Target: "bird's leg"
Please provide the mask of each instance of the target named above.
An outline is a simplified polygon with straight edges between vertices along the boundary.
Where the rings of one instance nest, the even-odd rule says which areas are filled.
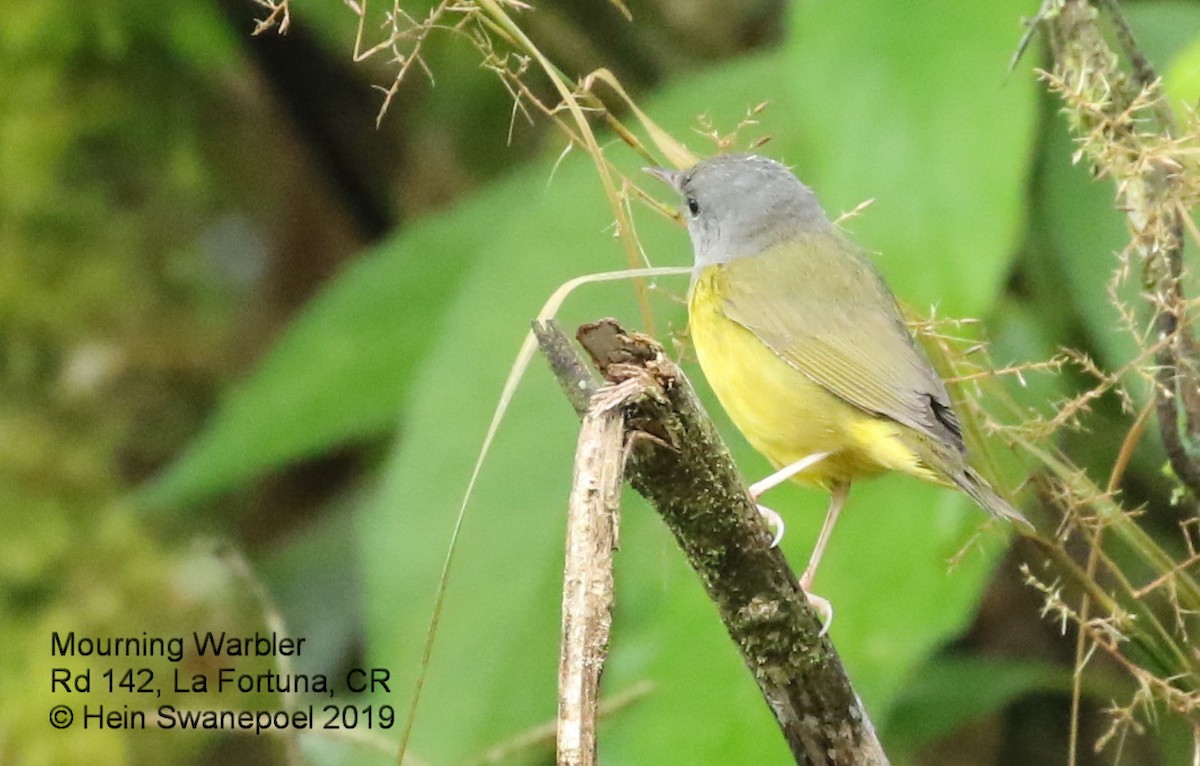
[[[830,503],[826,517],[805,570],[800,579],[800,584],[805,593],[810,604],[821,617],[823,626],[821,635],[828,631],[833,619],[833,611],[831,603],[826,599],[811,593],[811,587],[816,571],[849,491],[849,483],[840,482],[833,485]]]
[[[761,495],[829,456],[830,452],[823,452],[809,455],[778,470],[774,473],[755,483],[749,488],[749,492],[764,520],[773,533],[771,547],[777,547],[782,539],[785,527],[782,517],[775,511],[756,502]]]
[[[811,584],[843,505],[848,493],[849,485],[843,481],[833,486],[828,512],[804,573],[801,578],[800,583],[806,592],[810,590]]]
[[[805,457],[776,471],[776,472],[753,484],[749,489],[751,497],[756,500],[768,491],[829,456],[829,452],[813,453]]]

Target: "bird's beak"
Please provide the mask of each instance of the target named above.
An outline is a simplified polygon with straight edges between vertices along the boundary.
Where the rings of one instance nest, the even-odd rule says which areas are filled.
[[[659,167],[645,167],[641,169],[646,173],[662,181],[677,190],[680,188],[680,180],[682,175],[682,171]]]

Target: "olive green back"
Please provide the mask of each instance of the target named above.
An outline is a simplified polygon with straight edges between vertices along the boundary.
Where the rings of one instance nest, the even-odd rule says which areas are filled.
[[[746,328],[793,367],[840,398],[868,412],[887,417],[962,453],[963,439],[944,384],[909,333],[895,299],[866,256],[836,232],[806,234],[752,257],[740,258],[720,265],[718,292],[723,298],[725,315]]]

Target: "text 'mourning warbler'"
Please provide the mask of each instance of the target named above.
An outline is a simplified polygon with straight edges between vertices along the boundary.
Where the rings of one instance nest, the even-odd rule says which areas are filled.
[[[700,162],[684,172],[650,167],[646,171],[675,187],[685,201],[683,213],[694,248],[694,266],[688,302],[690,334],[700,366],[724,409],[752,446],[780,470],[751,488],[754,498],[789,478],[831,492],[829,511],[800,584],[807,594],[827,541],[853,481],[893,469],[941,485],[958,487],[994,516],[1029,523],[968,464],[962,433],[944,384],[908,330],[896,300],[865,253],[845,237],[826,216],[814,193],[780,162],[754,155],[722,155]],[[832,614],[828,601],[809,595],[828,622]],[[774,512],[763,509],[780,530],[782,525]]]

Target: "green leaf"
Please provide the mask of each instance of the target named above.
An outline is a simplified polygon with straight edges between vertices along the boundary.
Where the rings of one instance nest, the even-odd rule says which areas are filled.
[[[1164,77],[1164,87],[1177,108],[1187,105],[1193,105],[1200,101],[1200,37],[1197,37],[1179,54],[1171,64]]]
[[[852,24],[829,5],[805,6],[795,23],[801,34],[783,51],[748,66],[725,95],[727,126],[759,97],[775,102],[766,122],[777,136],[769,151],[797,163],[800,174],[821,193],[830,211],[849,210],[870,196],[877,200],[868,214],[847,224],[868,246],[881,250],[880,264],[902,298],[919,308],[938,301],[944,313],[971,313],[998,293],[1021,214],[1016,190],[1026,174],[1023,158],[1032,117],[1032,90],[1020,74],[1005,80],[1011,9],[947,16],[939,10],[905,14],[873,10]],[[417,224],[413,231],[349,268],[346,275],[308,308],[245,382],[230,393],[198,441],[143,498],[151,505],[181,503],[231,488],[272,468],[388,427],[395,416],[410,375],[463,271],[486,244],[490,223],[464,231],[442,218]],[[688,111],[674,111],[664,121],[684,130],[696,115],[716,106],[711,95],[687,94]],[[911,41],[929,33],[991,44],[937,46],[914,54]],[[508,214],[511,201],[490,197],[490,210],[479,213],[492,222]],[[978,152],[971,130],[989,135],[989,151]],[[797,73],[782,87],[770,86],[780,70]],[[731,79],[716,73],[713,84],[721,88]],[[423,259],[408,254],[417,250],[439,252]],[[875,49],[873,56],[861,56],[862,44]],[[836,34],[804,32],[829,29]]]
[[[1072,304],[1083,320],[1090,345],[1097,350],[1101,363],[1114,370],[1136,356],[1139,347],[1127,329],[1121,326],[1120,317],[1109,296],[1108,285],[1117,266],[1116,254],[1126,247],[1130,238],[1123,214],[1116,209],[1115,188],[1110,178],[1094,179],[1086,163],[1073,164],[1071,159],[1077,148],[1061,116],[1048,125],[1041,161],[1040,193],[1043,201],[1036,206],[1037,230],[1045,233],[1049,252],[1033,266],[1054,274],[1045,278],[1056,281],[1062,299]],[[1122,8],[1152,64],[1170,62],[1182,46],[1186,45],[1200,21],[1200,9],[1175,3],[1148,3]],[[1140,280],[1136,272],[1123,282],[1117,294],[1129,307],[1141,311]]]
[[[1072,164],[1072,155],[1078,150],[1062,116],[1056,116],[1045,127],[1033,215],[1034,247],[1024,265],[1040,296],[1040,314],[1044,324],[1060,324],[1056,338],[1070,338],[1071,345],[1090,351],[1102,368],[1116,371],[1138,356],[1148,340],[1138,341],[1132,332],[1145,333],[1149,316],[1136,263],[1114,292],[1137,325],[1131,332],[1109,293],[1120,254],[1131,238],[1123,212],[1117,209],[1114,183],[1108,178],[1095,179],[1086,163]],[[1139,4],[1122,8],[1151,64],[1161,66],[1172,61],[1193,37],[1193,31],[1200,22],[1200,8],[1165,2]],[[1113,398],[1098,401],[1086,434],[1064,434],[1064,443],[1078,465],[1091,467],[1098,477],[1107,474],[1131,422]],[[1166,457],[1159,439],[1143,439],[1134,455],[1133,472],[1166,485],[1159,469]],[[1135,402],[1146,402],[1150,387],[1131,376],[1124,382]],[[1065,331],[1065,317],[1071,317],[1072,327]],[[1195,288],[1189,284],[1184,289],[1190,294]]]
[[[1175,0],[1154,0],[1150,2],[1140,2],[1121,6],[1121,10],[1134,31],[1139,47],[1151,65],[1161,74],[1166,75],[1173,67],[1173,61],[1196,43],[1196,31],[1200,26],[1200,7],[1192,3],[1179,2]],[[1169,92],[1172,85],[1168,82],[1167,87]]]
[[[793,163],[835,213],[874,195],[878,203],[851,226],[862,241],[884,252],[880,264],[902,298],[917,304],[939,299],[945,313],[983,315],[998,295],[1021,233],[1035,94],[1028,73],[1005,74],[1019,31],[1015,9],[998,4],[963,14],[951,3],[915,8],[862,1],[848,5],[804,4],[796,21],[799,31],[784,48],[671,86],[649,109],[652,117],[677,132],[703,111],[728,128],[759,100],[772,100],[762,129],[777,136],[763,151]],[[543,190],[550,163],[483,193],[488,202],[505,199],[514,213],[490,230],[488,255],[475,264],[410,390],[401,440],[389,463],[380,497],[361,517],[372,653],[401,678],[415,674],[432,594],[459,499],[500,388],[528,322],[551,291],[570,276],[622,265],[608,232],[610,217],[587,160],[571,156]],[[554,718],[563,524],[577,422],[539,360],[519,391],[482,474],[461,540],[416,731],[415,754],[435,762],[459,759]],[[605,689],[616,692],[649,678],[657,691],[606,723],[601,740],[605,758],[617,762],[764,762],[788,757],[775,725],[697,582],[651,512],[631,501],[624,512],[618,571],[618,607]],[[951,568],[949,562],[986,518],[959,495],[896,475],[855,487],[816,584],[838,611],[831,633],[870,712],[883,721],[913,669],[969,622],[977,597],[1005,541],[989,532]],[[822,493],[783,488],[766,499],[789,520],[784,550],[802,568],[828,500]],[[563,323],[612,314],[637,327],[627,286],[591,287],[570,302]],[[637,223],[647,251],[656,263],[686,263],[690,256],[684,233],[654,219]],[[748,478],[768,470],[708,399]],[[679,327],[679,308],[661,302],[658,329],[668,326],[667,307]],[[458,229],[477,226],[471,213],[454,216]]]
[[[501,182],[443,217],[421,223],[352,268],[309,308],[223,409],[194,449],[147,495],[152,502],[180,502],[231,486],[277,464],[383,427],[404,404],[403,437],[389,463],[380,497],[360,517],[372,654],[400,680],[415,671],[431,598],[456,506],[503,380],[530,319],[550,293],[570,276],[622,265],[609,232],[610,216],[588,161],[573,156],[551,177],[549,162]],[[847,5],[806,4],[797,11],[796,33],[782,49],[673,86],[651,112],[666,125],[682,129],[703,111],[730,127],[758,100],[772,100],[763,128],[777,136],[766,151],[793,163],[835,214],[873,196],[877,204],[848,226],[863,243],[882,252],[881,267],[903,300],[918,306],[937,300],[946,314],[983,314],[999,292],[1022,227],[1021,208],[1033,114],[1033,86],[1026,74],[1004,75],[1018,29],[1011,7],[978,8],[965,20],[950,3],[914,9],[863,0]],[[576,420],[539,362],[516,398],[485,470],[464,532],[417,732],[417,754],[436,760],[458,759],[553,718],[562,525]],[[626,508],[616,632],[606,682],[613,691],[650,677],[658,691],[608,724],[603,747],[616,760],[741,762],[779,759],[786,753],[767,712],[702,591],[651,513],[633,502]],[[912,668],[964,625],[1003,540],[992,534],[948,573],[948,562],[984,518],[959,496],[900,476],[856,486],[816,586],[838,606],[833,635],[869,710],[884,717]],[[788,517],[787,555],[802,567],[826,504],[822,494],[781,488],[768,501]],[[587,287],[564,312],[565,325],[611,313],[640,325],[627,286]],[[645,248],[659,262],[688,262],[686,237],[659,219],[638,221]],[[747,476],[761,476],[768,468],[720,418]],[[677,302],[658,299],[658,330],[684,324]]]
[[[364,435],[379,433],[393,426],[414,369],[432,342],[446,306],[472,263],[487,250],[490,232],[509,215],[511,200],[494,196],[467,203],[454,215],[424,219],[398,240],[388,242],[354,264],[306,308],[248,379],[232,391],[201,435],[177,463],[141,496],[143,506],[192,502],[214,492],[223,491],[282,464]],[[470,216],[474,226],[465,229],[458,224],[462,215]]]
[[[533,316],[553,290],[569,277],[615,265],[607,209],[590,165],[576,158],[564,164],[547,185],[548,168],[532,169],[485,192],[487,199],[522,209],[490,229],[488,253],[466,281],[411,389],[401,442],[389,466],[380,499],[361,517],[372,651],[402,679],[410,678],[419,655],[429,604],[459,500],[504,379]],[[563,508],[578,421],[539,358],[516,397],[481,478],[476,501],[463,532],[417,734],[416,754],[434,760],[458,759],[537,724],[553,719]],[[614,313],[637,321],[627,285],[588,287],[568,305],[563,321],[568,327],[585,319]],[[664,222],[646,222],[643,233],[648,243],[670,230]],[[460,228],[475,227],[475,217],[465,210],[455,218]]]
[[[1044,216],[1049,258],[1040,265],[1045,270],[1053,270],[1061,299],[1073,305],[1082,319],[1091,347],[1095,348],[1102,363],[1113,369],[1137,355],[1137,345],[1134,339],[1120,324],[1120,314],[1109,298],[1107,287],[1118,264],[1117,255],[1130,241],[1123,217],[1116,209],[1113,185],[1107,180],[1095,181],[1085,163],[1073,164],[1070,159],[1075,149],[1064,120],[1056,118],[1046,138],[1043,162],[1043,204],[1039,218]],[[1131,306],[1137,305],[1138,283],[1127,279],[1118,293]]]
[[[883,730],[883,737],[893,759],[937,740],[964,725],[996,712],[1020,696],[1035,692],[1056,692],[1069,693],[1072,687],[1072,673],[1070,669],[1042,662],[975,658],[942,657],[932,661],[915,674],[896,702]]]
[[[1001,368],[1046,361],[1056,356],[1060,349],[1056,339],[1069,337],[1059,315],[1051,317],[1030,302],[1007,298],[998,303],[988,317],[989,353],[995,366]],[[1023,409],[1021,413],[1036,413],[1044,418],[1052,415],[1051,405],[1062,400],[1066,391],[1062,376],[1053,370],[1024,372],[1019,379],[1009,376],[1006,392],[1011,395],[1013,404]],[[998,411],[994,414],[1009,422],[1020,415]]]
[[[976,3],[967,14],[950,0],[909,5],[858,0],[850,3],[813,2],[796,4],[795,37],[776,76],[786,76],[790,87],[774,97],[786,112],[786,157],[821,195],[829,211],[849,211],[868,198],[876,200],[865,214],[846,223],[862,243],[880,252],[879,264],[900,298],[918,309],[935,303],[949,316],[978,315],[1001,291],[1023,223],[1024,197],[1021,191],[1028,178],[1036,96],[1026,64],[1010,74],[1007,66],[1019,35],[1019,13],[1036,9],[1036,3]]]

